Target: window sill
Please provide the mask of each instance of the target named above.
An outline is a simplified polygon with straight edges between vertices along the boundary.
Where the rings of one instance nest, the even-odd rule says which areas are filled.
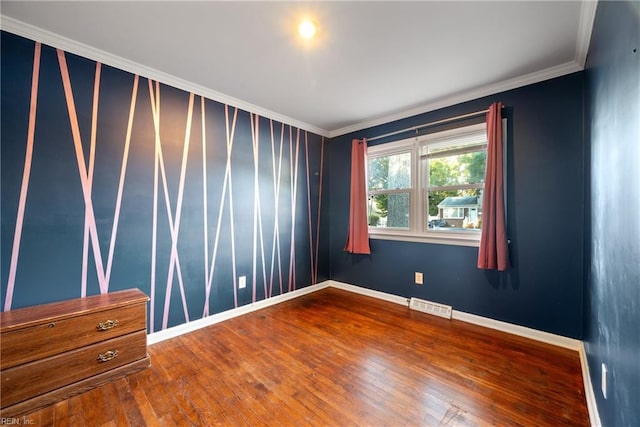
[[[390,240],[412,242],[450,245],[474,247],[479,247],[480,243],[480,233],[470,232],[441,232],[415,233],[405,230],[384,231],[369,228],[369,236],[371,239]]]

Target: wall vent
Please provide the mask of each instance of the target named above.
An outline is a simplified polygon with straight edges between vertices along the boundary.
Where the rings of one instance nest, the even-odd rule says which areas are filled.
[[[430,314],[449,319],[451,319],[452,313],[452,307],[445,305],[420,299],[412,297],[410,300],[409,308],[419,311]]]

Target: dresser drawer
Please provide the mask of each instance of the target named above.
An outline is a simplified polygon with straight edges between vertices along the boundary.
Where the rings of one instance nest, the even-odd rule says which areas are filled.
[[[7,332],[2,334],[2,344],[0,348],[0,362],[3,370],[91,344],[134,332],[146,329],[146,303],[99,311],[80,316],[57,320]]]
[[[146,357],[146,331],[140,331],[64,353],[11,368],[2,370],[0,374],[1,388],[0,387],[1,404],[3,408],[25,400],[33,396],[47,392]]]

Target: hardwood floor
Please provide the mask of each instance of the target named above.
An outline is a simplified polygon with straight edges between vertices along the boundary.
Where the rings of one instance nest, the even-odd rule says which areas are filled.
[[[150,346],[151,368],[28,415],[32,425],[76,426],[209,425],[240,426],[244,425],[325,426],[359,425],[366,426],[475,426],[479,425],[526,426],[589,425],[578,353],[461,322],[438,318],[397,305],[332,288],[328,288],[302,297]]]

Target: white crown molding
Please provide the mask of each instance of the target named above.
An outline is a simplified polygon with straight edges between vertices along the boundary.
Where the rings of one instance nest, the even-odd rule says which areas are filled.
[[[583,70],[584,67],[574,61],[573,61],[507,80],[483,86],[449,97],[394,114],[381,117],[368,121],[359,123],[338,129],[329,132],[329,137],[333,138],[353,132],[392,122],[454,105],[502,92],[562,76]]]
[[[418,107],[364,122],[359,123],[330,131],[328,137],[333,138],[353,132],[388,123],[465,102],[535,83],[573,73],[584,69],[588,52],[597,6],[599,0],[582,0],[581,5],[574,60],[563,64],[504,81],[484,86],[465,92],[438,100]]]
[[[581,7],[575,57],[576,57],[576,61],[580,66],[584,68],[586,61],[589,48],[594,21],[598,2],[597,0],[587,0],[582,2]]]
[[[0,15],[0,29],[65,51],[80,56],[99,62],[106,65],[161,82],[168,85],[205,97],[212,100],[248,111],[325,137],[329,137],[329,131],[320,128],[241,100],[144,65],[135,62],[57,34],[34,26],[4,15]]]
[[[325,137],[332,138],[432,111],[465,102],[583,70],[590,42],[591,34],[597,6],[597,0],[581,1],[581,8],[575,54],[575,60],[539,71],[503,81],[483,86],[410,109],[329,131],[241,100],[163,72],[112,54],[6,16],[0,14],[0,29],[62,49],[68,52],[88,58],[119,69],[153,79],[186,91],[194,93],[225,104],[231,105],[292,126],[307,130]]]

